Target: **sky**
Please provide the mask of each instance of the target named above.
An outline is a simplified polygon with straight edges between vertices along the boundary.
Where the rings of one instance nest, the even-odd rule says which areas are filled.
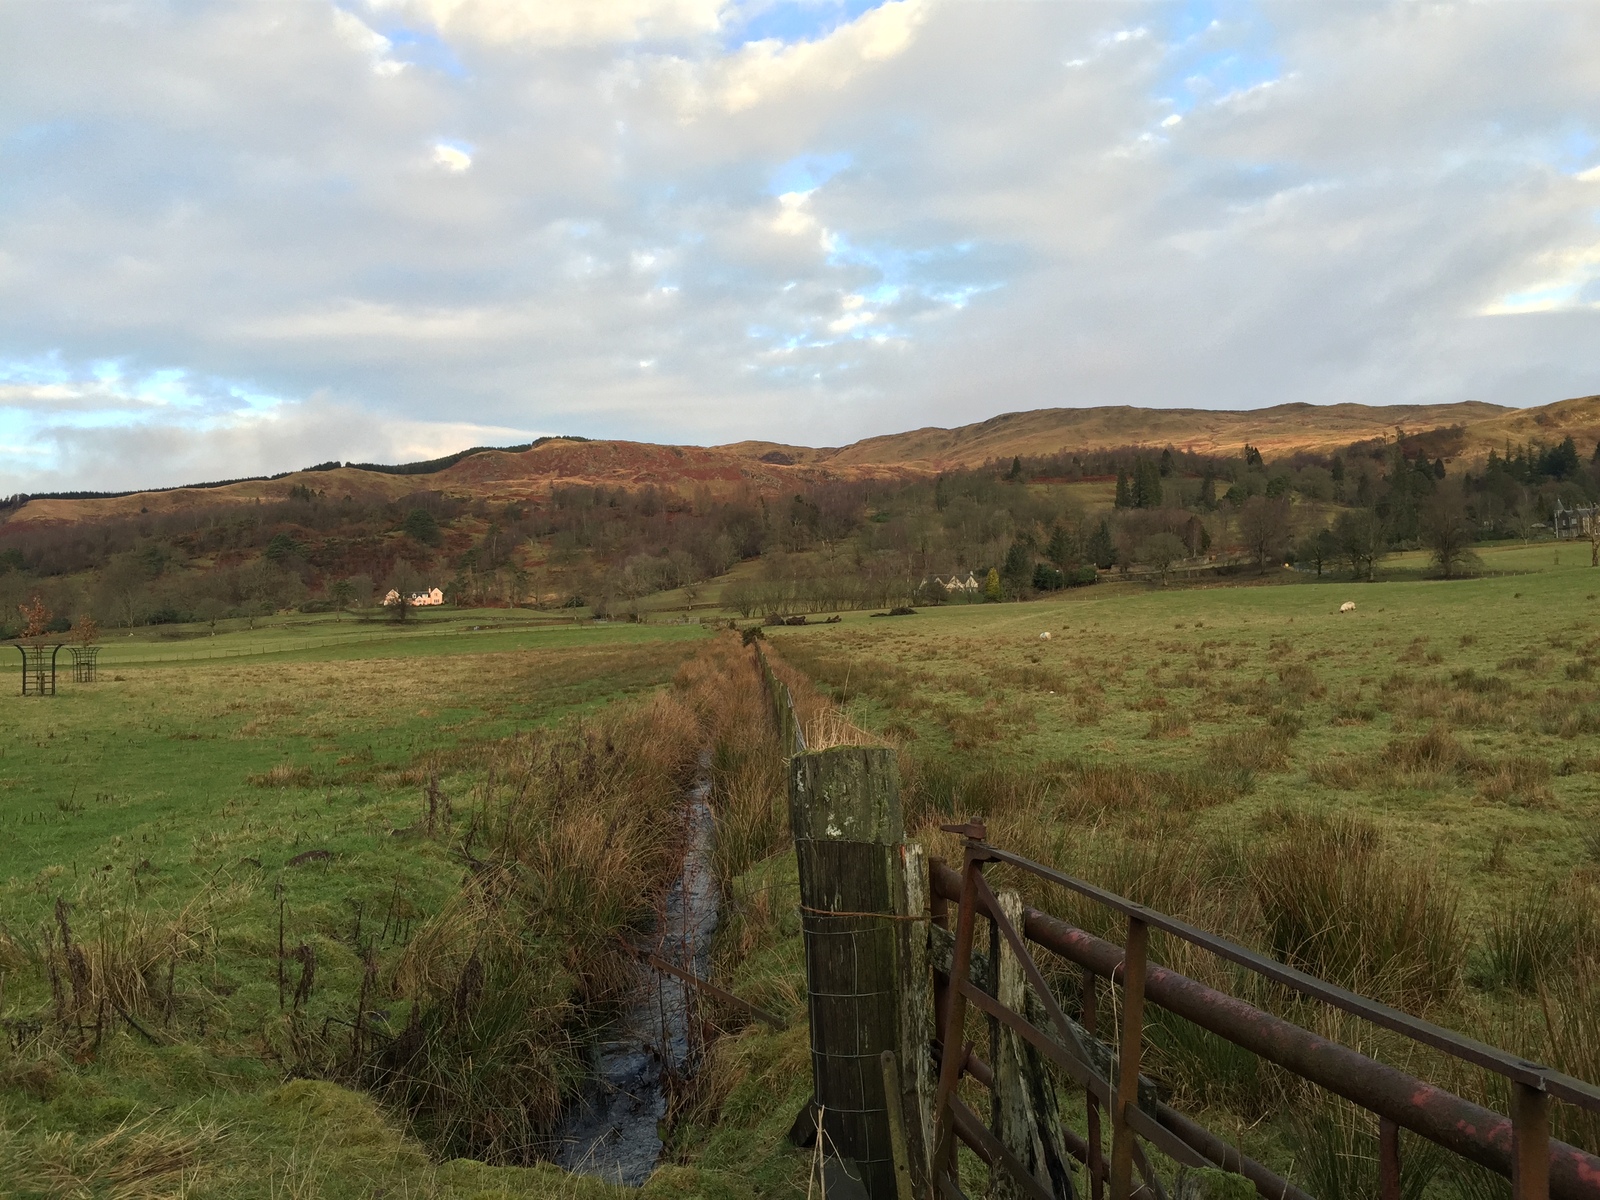
[[[288,470],[327,460],[403,461],[556,433],[708,445],[750,438],[815,445],[1053,405],[1249,408],[1284,402],[1539,404],[1600,391],[1600,4],[1067,3],[1042,0],[99,0],[11,0],[0,6],[0,492],[166,485]]]

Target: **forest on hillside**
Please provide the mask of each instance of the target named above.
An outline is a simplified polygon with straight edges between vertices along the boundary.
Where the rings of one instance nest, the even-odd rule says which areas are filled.
[[[1461,429],[1446,428],[1353,444],[1337,454],[1298,453],[1270,461],[1248,444],[1237,457],[1129,448],[1026,458],[906,482],[821,481],[784,496],[558,485],[543,502],[507,505],[420,488],[394,501],[365,502],[299,484],[282,502],[216,505],[66,526],[0,525],[0,627],[15,637],[20,606],[40,596],[59,630],[87,616],[107,628],[254,617],[286,609],[370,608],[385,591],[441,586],[455,604],[582,608],[596,615],[630,615],[649,594],[682,588],[687,605],[705,595],[704,585],[749,562],[721,591],[722,604],[747,616],[968,599],[1020,599],[1121,571],[1161,577],[1184,563],[1235,572],[1290,561],[1316,572],[1370,579],[1386,553],[1426,546],[1444,575],[1471,569],[1473,541],[1538,535],[1558,502],[1572,508],[1600,499],[1600,445],[1586,455],[1574,444],[1508,446],[1469,468],[1447,466],[1464,444]],[[971,573],[985,585],[978,595],[945,595],[932,577]]]

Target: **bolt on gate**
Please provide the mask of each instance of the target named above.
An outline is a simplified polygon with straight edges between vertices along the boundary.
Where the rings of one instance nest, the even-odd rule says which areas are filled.
[[[1163,1101],[1140,1069],[1147,1002],[1378,1116],[1381,1200],[1401,1200],[1401,1128],[1512,1180],[1514,1200],[1600,1200],[1600,1157],[1550,1137],[1550,1104],[1557,1101],[1600,1113],[1600,1088],[1403,1013],[988,842],[980,819],[942,828],[965,839],[960,871],[903,842],[892,753],[859,746],[809,753],[791,694],[755,647],[789,765],[791,815],[799,861],[815,1095],[795,1126],[818,1130],[871,1200],[963,1200],[958,1141],[989,1168],[989,1193],[1001,1200],[1075,1200],[1073,1160],[1086,1168],[1094,1200],[1169,1200],[1148,1146],[1182,1168],[1216,1167],[1244,1177],[1264,1200],[1312,1200],[1302,1190]],[[1510,1118],[1148,960],[1151,930],[1183,940],[1233,965],[1505,1079],[1512,1095]],[[993,889],[983,871],[1003,863],[1123,916],[1126,938],[1120,947],[1023,903],[1015,891]],[[1069,1018],[1035,955],[1039,949],[1081,971],[1078,1021]],[[1062,1076],[1085,1095],[1086,1137],[1061,1121],[1054,1082]],[[969,1005],[989,1020],[992,1063],[984,1061],[963,1034]],[[1114,1047],[1099,1036],[1097,1002],[1102,983],[1121,1004]],[[988,1125],[959,1094],[963,1077],[991,1093]],[[988,955],[975,948],[978,921],[988,925]]]

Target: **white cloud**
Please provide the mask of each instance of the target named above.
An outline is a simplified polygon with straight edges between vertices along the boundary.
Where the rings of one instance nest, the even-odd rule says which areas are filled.
[[[1600,105],[1600,8],[1555,5],[1531,22],[1514,6],[1287,6],[1178,31],[1171,6],[990,5],[891,0],[826,31],[735,45],[756,9],[709,1],[521,4],[436,0],[347,7],[234,3],[151,9],[0,4],[0,445],[33,449],[0,460],[0,493],[46,473],[60,485],[280,470],[335,456],[376,458],[539,430],[684,441],[761,436],[818,443],[1050,404],[1256,405],[1288,400],[1539,402],[1600,387],[1600,290],[1592,141]]]
[[[779,212],[772,222],[772,228],[781,234],[798,235],[814,233],[819,227],[816,220],[806,209],[811,192],[788,192],[777,197]]]
[[[713,32],[719,28],[727,0],[395,0],[391,2],[378,1],[373,8],[397,10],[424,18],[446,32],[494,42],[526,42],[544,45],[559,45],[629,42],[646,37],[676,37]]]
[[[337,34],[351,47],[369,58],[373,72],[380,76],[392,76],[401,72],[406,64],[391,57],[393,43],[387,38],[377,33],[358,18],[343,9],[336,8],[331,12]]]
[[[902,54],[911,45],[917,30],[930,13],[929,0],[889,0],[816,40],[789,43],[773,38],[747,43],[728,56],[690,65],[678,59],[657,64],[657,69],[669,71],[680,89],[679,104],[684,117],[700,117],[708,107],[734,114],[799,93],[842,90],[860,76]]]
[[[451,173],[461,173],[469,169],[473,161],[472,155],[466,150],[454,144],[441,142],[435,144],[433,150],[433,160],[434,164]]]

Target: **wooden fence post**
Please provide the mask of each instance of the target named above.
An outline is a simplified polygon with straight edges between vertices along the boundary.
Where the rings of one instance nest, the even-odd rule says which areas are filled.
[[[903,833],[895,755],[891,749],[853,746],[793,755],[789,776],[791,822],[799,870],[801,913],[805,946],[815,1104],[822,1109],[826,1151],[847,1160],[873,1200],[893,1200],[897,1191],[880,1055],[886,1050],[901,1052],[901,925],[896,912],[904,903]],[[910,1106],[906,1123],[919,1125],[920,1106]]]
[[[900,1073],[901,1106],[904,1111],[909,1165],[914,1195],[927,1196],[932,1186],[930,1145],[937,1074],[930,1045],[937,1026],[934,1011],[929,941],[930,917],[928,861],[922,845],[912,842],[902,848],[901,889],[897,894],[896,912],[904,918],[899,924],[900,1048],[897,1055]]]
[[[1060,1140],[1054,1090],[1043,1063],[1034,1049],[1009,1026],[1000,1026],[994,1066],[995,1086],[996,1136],[1047,1192],[1064,1198],[1071,1195],[1066,1152]],[[1028,1012],[1028,987],[1021,962],[1006,938],[999,938],[995,996],[1000,1004],[1019,1014]],[[1019,931],[1023,926],[1023,902],[1018,892],[1006,888],[996,894],[1002,914]],[[1023,1200],[1023,1188],[1005,1171],[992,1172],[992,1194],[995,1200]]]
[[[1127,1115],[1129,1109],[1137,1105],[1143,1030],[1143,1010],[1148,940],[1148,927],[1144,921],[1130,915],[1122,965],[1123,1009],[1119,1029],[1118,1083],[1112,1106],[1112,1154],[1110,1168],[1110,1200],[1130,1200],[1133,1194],[1132,1177],[1136,1145]]]

